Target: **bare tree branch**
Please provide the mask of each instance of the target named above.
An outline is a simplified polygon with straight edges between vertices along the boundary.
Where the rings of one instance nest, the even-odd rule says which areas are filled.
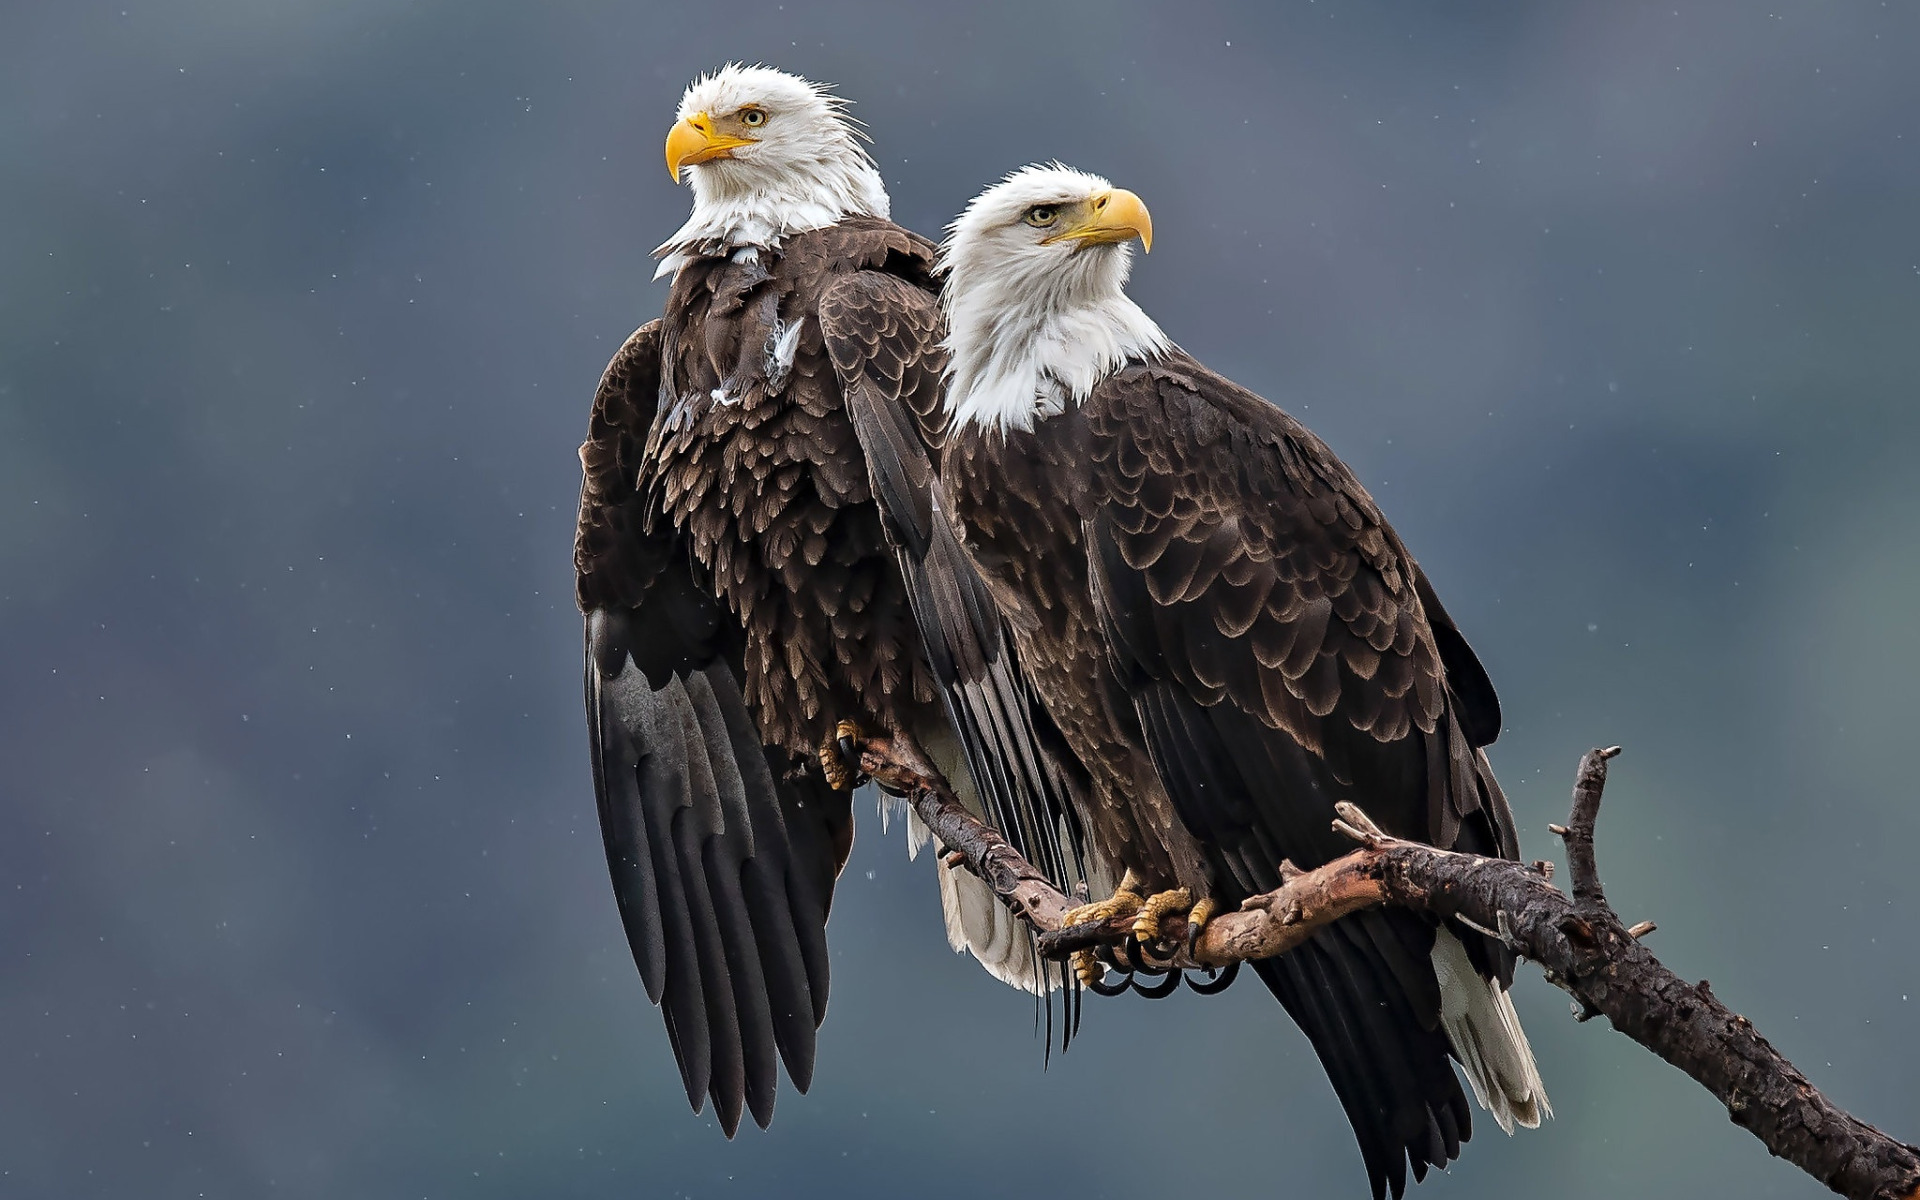
[[[860,748],[860,770],[885,789],[906,797],[918,816],[950,854],[959,854],[966,867],[985,882],[1015,915],[1042,931],[1059,928],[1065,913],[1077,903],[1060,891],[994,829],[974,817],[957,800],[944,780],[922,773],[883,736],[863,738]]]
[[[1572,895],[1551,886],[1551,863],[1528,864],[1450,852],[1388,836],[1351,804],[1339,804],[1335,827],[1362,846],[1353,853],[1309,872],[1282,863],[1283,886],[1209,922],[1190,952],[1180,931],[1154,954],[1158,965],[1215,967],[1284,953],[1333,920],[1376,904],[1391,904],[1468,923],[1499,938],[1575,999],[1578,1019],[1604,1015],[1615,1028],[1688,1074],[1724,1103],[1733,1121],[1828,1188],[1854,1200],[1920,1200],[1920,1151],[1837,1108],[1740,1015],[1726,1008],[1703,981],[1695,986],[1677,977],[1638,940],[1654,930],[1651,921],[1626,928],[1609,905],[1599,879],[1593,837],[1608,766],[1618,747],[1590,751],[1579,764],[1568,825],[1551,827],[1566,841]],[[926,825],[1017,914],[1039,931],[1042,952],[1058,958],[1084,947],[1105,947],[1124,968],[1129,919],[1062,928],[1061,921],[1073,903],[988,826],[964,811],[941,780],[922,775],[895,758],[884,738],[863,744],[861,768],[887,788],[905,795]]]

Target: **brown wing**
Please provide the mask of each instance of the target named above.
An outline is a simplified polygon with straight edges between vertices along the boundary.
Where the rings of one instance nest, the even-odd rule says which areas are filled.
[[[933,294],[893,275],[864,271],[845,276],[823,295],[819,311],[823,334],[869,469],[872,492],[904,578],[925,651],[968,765],[994,822],[1020,851],[1064,888],[1084,877],[1083,848],[1072,793],[1086,784],[1020,669],[1001,616],[959,543],[941,503],[937,473],[932,461],[944,429],[942,320]]]
[[[1171,681],[1200,708],[1227,707],[1327,764],[1331,777],[1360,792],[1370,814],[1401,835],[1497,855],[1514,840],[1511,815],[1475,751],[1499,730],[1498,702],[1483,669],[1367,492],[1324,444],[1287,414],[1179,353],[1158,364],[1131,367],[1100,386],[1084,408],[1094,480],[1089,552],[1115,657],[1142,681]],[[1331,856],[1346,851],[1342,840],[1328,830],[1320,844]],[[1302,848],[1301,865],[1326,861]]]
[[[680,535],[646,521],[646,499],[636,486],[659,391],[659,322],[637,330],[609,364],[595,399],[588,438],[580,450],[584,473],[576,547],[576,597],[585,616],[585,692],[594,782],[609,867],[625,930],[649,998],[660,1005],[689,1100],[697,1112],[709,1095],[728,1137],[737,1129],[743,1103],[764,1128],[773,1110],[779,1059],[801,1092],[808,1086],[829,986],[825,928],[834,880],[851,844],[847,803],[806,774],[784,753],[764,745],[743,701],[740,628],[697,577]]]
[[[1491,686],[1451,622],[1428,614],[1426,582],[1364,489],[1323,443],[1281,411],[1176,352],[1161,363],[1129,368],[1097,388],[1082,410],[1092,465],[1086,541],[1096,606],[1116,670],[1133,700],[1149,752],[1184,825],[1207,846],[1219,888],[1242,895],[1277,887],[1279,861],[1316,866],[1351,849],[1330,827],[1336,800],[1352,799],[1393,833],[1485,853],[1517,854],[1510,814],[1480,750],[1463,726],[1489,740],[1499,724]],[[1258,964],[1261,976],[1312,1039],[1359,1137],[1375,1192],[1401,1194],[1409,1161],[1416,1177],[1454,1157],[1470,1132],[1469,1113],[1437,1022],[1440,996],[1430,961],[1434,926],[1405,912],[1371,912],[1341,921],[1296,953]],[[1480,969],[1510,980],[1511,962],[1502,948],[1461,930]]]

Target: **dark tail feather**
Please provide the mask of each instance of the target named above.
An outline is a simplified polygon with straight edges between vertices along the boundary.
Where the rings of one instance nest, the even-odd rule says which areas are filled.
[[[1347,918],[1287,955],[1253,964],[1258,974],[1309,1038],[1330,1079],[1358,1139],[1374,1198],[1404,1195],[1408,1165],[1418,1182],[1431,1166],[1446,1166],[1471,1134],[1470,1115],[1465,1096],[1450,1065],[1445,1033],[1423,1027],[1403,988],[1366,931]],[[1383,914],[1361,914],[1359,919],[1378,918]]]

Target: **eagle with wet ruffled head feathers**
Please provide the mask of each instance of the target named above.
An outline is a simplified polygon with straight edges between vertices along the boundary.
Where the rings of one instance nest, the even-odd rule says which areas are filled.
[[[673,273],[686,255],[744,247],[777,248],[785,237],[833,226],[850,217],[888,218],[891,202],[858,128],[846,112],[846,102],[819,84],[763,66],[730,65],[696,81],[685,91],[666,143],[667,167],[677,182],[684,176],[695,198],[690,219],[657,251],[665,256],[658,277]]]
[[[930,242],[889,222],[887,193],[855,126],[825,88],[781,71],[733,65],[698,80],[685,93],[665,145],[668,169],[694,189],[691,217],[658,251],[672,286],[663,316],[634,332],[607,366],[592,407],[575,551],[577,598],[586,622],[586,704],[599,816],[620,914],[648,996],[661,1006],[688,1099],[698,1112],[709,1097],[729,1137],[746,1107],[764,1127],[773,1109],[779,1062],[804,1092],[829,989],[824,922],[853,837],[843,727],[866,727],[935,770],[1064,887],[1078,880],[1069,778],[1049,755],[1055,736],[1007,650],[1006,632],[933,502],[934,469],[914,426],[938,419],[945,356]],[[1029,935],[977,879],[936,863],[949,940],[1006,982],[1045,995],[1062,977],[1035,957]]]

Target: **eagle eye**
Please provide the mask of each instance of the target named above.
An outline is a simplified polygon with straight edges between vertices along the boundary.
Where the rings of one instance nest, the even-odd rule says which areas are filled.
[[[742,124],[750,128],[756,128],[764,125],[769,117],[766,111],[757,107],[746,107],[740,110],[739,115]]]
[[[1060,212],[1057,206],[1047,205],[1036,205],[1028,209],[1022,219],[1031,226],[1038,228],[1043,228],[1054,224]]]

